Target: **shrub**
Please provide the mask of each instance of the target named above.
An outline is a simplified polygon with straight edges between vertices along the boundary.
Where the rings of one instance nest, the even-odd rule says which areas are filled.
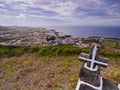
[[[31,53],[38,52],[40,47],[38,46],[34,46],[30,48],[29,50],[30,51],[26,50]]]
[[[48,46],[46,47],[41,47],[38,52],[37,54],[40,56],[64,56],[68,55],[67,56],[71,55],[75,55],[78,54],[76,55],[80,54],[82,50],[81,49],[81,48],[70,46]]]
[[[24,54],[25,53],[34,53],[36,52],[38,56],[67,56],[78,55],[82,52],[87,53],[89,53],[90,50],[87,48],[82,48],[70,46],[69,45],[63,46],[39,46],[25,47],[9,46],[4,46],[0,45],[0,57],[9,57],[17,55],[17,56],[20,55]],[[99,53],[102,55],[106,57],[111,57],[118,58],[120,57],[120,53],[114,51],[112,52],[103,50]]]

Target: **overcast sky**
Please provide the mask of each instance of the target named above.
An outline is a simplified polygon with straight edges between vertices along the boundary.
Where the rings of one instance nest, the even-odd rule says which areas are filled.
[[[90,26],[88,25],[97,26],[120,26],[120,0],[0,0],[0,25],[14,25],[33,26],[70,26],[83,25]]]

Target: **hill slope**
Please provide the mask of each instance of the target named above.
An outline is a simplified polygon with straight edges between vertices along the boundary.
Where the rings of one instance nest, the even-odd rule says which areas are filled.
[[[6,31],[10,29],[4,26],[1,26],[0,24],[0,31]]]
[[[0,63],[0,90],[62,90],[74,90],[76,86],[78,77],[79,70],[82,64],[78,59],[78,55],[72,56],[54,56],[50,57],[46,56],[39,57],[35,55],[37,54],[28,54],[18,57],[6,58],[1,60]],[[112,58],[109,63],[109,67],[107,68],[102,70],[102,73],[104,77],[120,83],[120,70],[119,72],[120,67],[120,63],[116,63],[117,60],[119,60],[119,58]]]

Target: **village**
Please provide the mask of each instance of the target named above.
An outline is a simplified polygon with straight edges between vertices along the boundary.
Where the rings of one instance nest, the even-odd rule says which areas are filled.
[[[77,38],[71,35],[67,35],[62,32],[57,32],[54,30],[44,30],[46,31],[42,30],[44,31],[39,31],[38,33],[38,31],[23,33],[7,33],[0,35],[0,38],[9,39],[7,40],[2,41],[1,40],[0,45],[11,46],[35,46],[33,45],[47,46],[62,45],[72,45],[82,47],[89,47],[89,45],[87,44],[83,44],[81,40],[81,38]]]
[[[90,46],[90,43],[95,42],[100,42],[105,44],[103,45],[109,45],[111,43],[112,46],[113,44],[113,47],[120,48],[120,39],[113,38],[109,38],[97,36],[91,36],[83,38],[76,37],[72,35],[68,35],[63,33],[64,32],[57,32],[56,30],[43,28],[39,28],[23,27],[19,27],[15,28],[15,27],[10,28],[9,26],[10,30],[4,30],[0,32],[0,45],[9,46],[36,46],[34,45],[43,46],[48,46],[65,45],[69,45],[76,46],[82,48],[86,48]],[[104,42],[101,41],[105,40],[104,41]]]

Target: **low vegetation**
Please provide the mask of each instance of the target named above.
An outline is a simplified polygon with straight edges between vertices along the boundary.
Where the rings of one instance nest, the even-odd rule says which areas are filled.
[[[1,46],[0,44],[0,56],[1,58],[4,57],[21,56],[19,55],[30,53],[35,53],[39,56],[69,56],[78,55],[82,52],[87,53],[89,53],[90,49],[89,51],[89,48],[82,48],[70,46],[40,46],[26,47],[10,46]],[[120,59],[120,53],[116,51],[103,50],[99,53],[102,55],[106,57],[117,57],[115,58],[119,57]]]
[[[22,54],[31,53],[35,53],[39,56],[64,56],[68,55],[66,56],[73,55],[78,55],[82,52],[87,52],[90,50],[86,49],[81,49],[77,47],[69,46],[46,46],[42,47],[44,46],[39,47],[41,46],[26,47],[11,46],[0,46],[0,57],[5,57],[20,56]]]
[[[79,69],[81,65],[77,59],[77,56],[58,56],[50,57],[46,56],[38,57],[34,54],[30,54],[26,55],[18,57],[14,57],[4,60],[0,61],[1,65],[0,63],[0,89],[5,90],[41,90],[54,90],[67,89],[71,90],[74,89],[77,83],[77,80]]]
[[[10,41],[12,39],[6,38],[0,38],[0,42],[6,41]]]
[[[103,41],[103,45],[114,47],[115,47],[117,43],[115,41],[111,41],[105,40]]]
[[[89,49],[88,48],[84,49],[76,47],[70,46],[53,46],[41,47],[37,46],[29,47],[24,47],[4,46],[0,46],[0,57],[2,57],[0,61],[0,90],[75,90],[76,85],[77,83],[79,71],[81,67],[82,63],[78,59],[79,54],[82,52],[89,53]],[[120,66],[120,53],[115,51],[110,52],[109,50],[104,50],[100,52],[100,55],[104,55],[105,57],[109,58],[109,66],[105,69],[102,68],[102,75],[106,78],[110,79],[116,82],[120,83],[120,70],[119,72]],[[9,57],[11,58],[6,58]]]

